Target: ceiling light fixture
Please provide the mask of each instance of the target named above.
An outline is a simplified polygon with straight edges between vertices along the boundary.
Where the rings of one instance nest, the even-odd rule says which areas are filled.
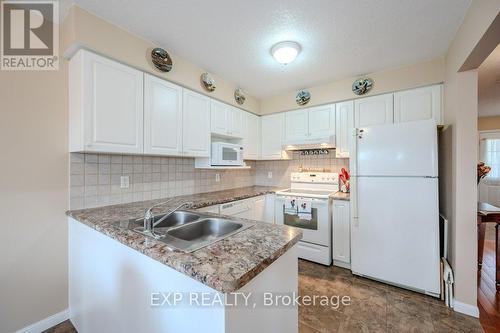
[[[288,64],[294,61],[301,50],[301,48],[299,44],[295,42],[291,41],[283,41],[285,42],[280,42],[274,45],[271,49],[271,53],[275,60],[282,64]]]

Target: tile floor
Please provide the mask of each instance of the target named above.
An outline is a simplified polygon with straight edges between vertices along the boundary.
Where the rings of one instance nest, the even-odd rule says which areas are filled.
[[[351,301],[350,305],[342,306],[335,309],[330,306],[304,306],[299,309],[299,333],[360,332],[454,332],[483,332],[478,319],[459,314],[445,307],[443,303],[431,297],[393,287],[366,279],[354,276],[348,270],[335,267],[327,267],[300,260],[299,265],[299,291],[301,295],[350,296]],[[45,331],[49,333],[72,333],[76,332],[69,321]]]
[[[335,267],[325,267],[305,261],[299,261],[299,268],[300,275],[299,292],[303,295],[325,294],[342,296],[348,294],[351,298],[351,305],[341,307],[336,310],[328,307],[300,307],[299,312],[300,333],[347,332],[469,332],[483,332],[479,320],[471,317],[459,314],[447,308],[442,302],[431,297],[387,285],[366,279],[354,276],[347,270]]]

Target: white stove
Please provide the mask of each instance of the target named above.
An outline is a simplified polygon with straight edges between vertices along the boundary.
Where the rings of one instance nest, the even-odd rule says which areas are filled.
[[[337,173],[311,172],[291,173],[291,185],[290,189],[280,191],[276,192],[276,209],[275,214],[277,223],[295,227],[302,229],[303,233],[303,237],[298,245],[300,258],[320,263],[326,265],[330,265],[332,261],[332,253],[331,249],[332,243],[332,195],[338,191],[339,182]]]

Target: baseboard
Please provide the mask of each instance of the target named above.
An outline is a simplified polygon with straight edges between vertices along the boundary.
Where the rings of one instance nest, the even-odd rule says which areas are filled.
[[[458,301],[455,298],[453,301],[453,307],[454,311],[471,316],[477,318],[479,318],[479,310],[477,306],[478,305],[472,305]]]
[[[69,311],[70,310],[66,309],[42,320],[32,324],[15,332],[16,333],[39,333],[52,327],[68,319],[69,317]]]
[[[336,266],[347,269],[351,269],[351,267],[350,263],[348,263],[340,261],[334,259],[333,261],[333,265]]]

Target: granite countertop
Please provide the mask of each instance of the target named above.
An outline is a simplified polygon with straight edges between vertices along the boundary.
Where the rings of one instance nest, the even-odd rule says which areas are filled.
[[[345,193],[338,191],[340,192],[337,192],[331,197],[335,200],[344,200],[349,201],[350,199],[350,193]]]
[[[220,241],[191,253],[186,253],[168,248],[165,244],[132,231],[118,226],[117,222],[142,217],[145,209],[166,199],[146,201],[79,210],[68,211],[67,215],[84,224],[186,275],[220,292],[234,292],[246,284],[299,241],[302,236],[302,231],[296,228],[262,222],[245,220],[234,217],[229,217],[233,220],[241,220],[254,225],[252,227]],[[154,209],[156,213],[165,211],[187,201],[193,202],[193,209],[257,196],[275,192],[281,188],[261,186],[254,186],[221,191],[175,197],[169,202]]]

